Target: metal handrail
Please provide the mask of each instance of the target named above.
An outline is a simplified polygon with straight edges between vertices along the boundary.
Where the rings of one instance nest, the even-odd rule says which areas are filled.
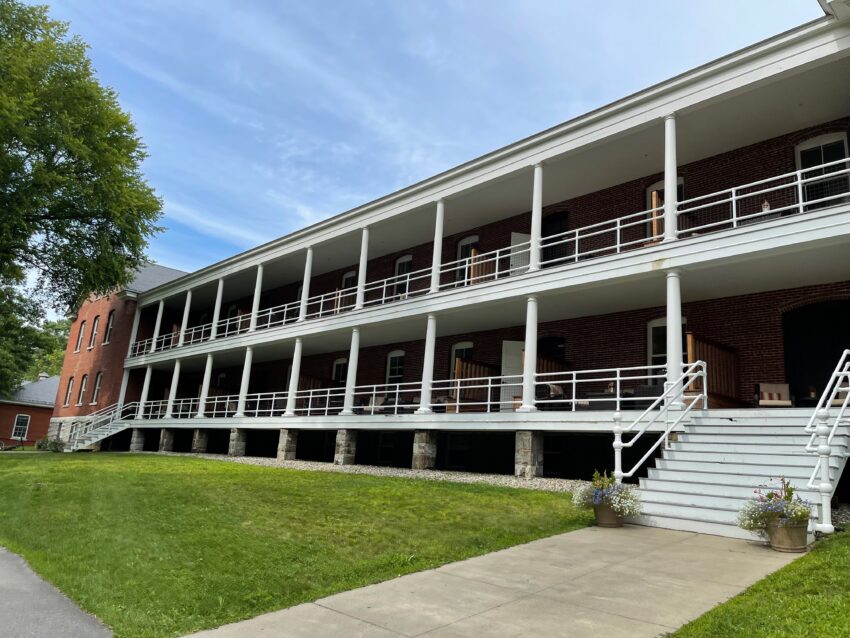
[[[665,384],[664,392],[625,429],[620,425],[623,416],[618,412],[614,417],[614,449],[615,463],[614,476],[617,482],[621,482],[623,478],[631,477],[640,468],[663,442],[668,447],[670,433],[679,425],[698,403],[703,402],[703,409],[707,408],[708,389],[707,385],[706,364],[702,361],[697,361],[690,364],[683,364],[685,370],[674,382]],[[629,472],[622,472],[622,449],[632,447],[655,422],[663,416],[667,425],[657,440]],[[698,395],[683,396],[688,387],[701,377],[702,388]],[[676,415],[675,419],[670,419],[671,406],[681,398],[681,407],[675,410]],[[637,430],[637,434],[627,442],[623,442],[622,435]],[[651,414],[652,418],[645,422],[646,417]]]

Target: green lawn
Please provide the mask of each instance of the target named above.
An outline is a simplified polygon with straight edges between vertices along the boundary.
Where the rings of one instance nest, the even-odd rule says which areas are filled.
[[[113,628],[117,637],[175,636],[315,599],[319,597],[587,525],[593,515],[573,508],[569,495],[501,488],[334,473],[293,471],[182,457],[99,453],[0,456],[0,544],[25,557],[35,570]]]
[[[850,531],[818,543],[810,553],[764,579],[729,601],[719,606],[672,634],[676,638],[845,638],[850,637]]]

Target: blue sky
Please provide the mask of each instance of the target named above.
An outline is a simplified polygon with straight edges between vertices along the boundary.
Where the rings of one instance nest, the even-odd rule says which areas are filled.
[[[770,4],[732,0],[705,2],[658,1],[480,0],[368,0],[260,1],[181,0],[177,2],[112,0],[97,2],[56,2],[50,6],[53,17],[71,22],[71,29],[91,45],[90,55],[102,81],[118,91],[122,105],[131,113],[150,152],[144,172],[164,202],[164,232],[152,240],[149,252],[157,262],[190,271],[375,198],[823,14],[815,0],[781,0]]]

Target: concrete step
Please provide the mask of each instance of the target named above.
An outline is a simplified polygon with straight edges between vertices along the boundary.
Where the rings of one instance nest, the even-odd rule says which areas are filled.
[[[643,493],[642,498],[641,511],[643,515],[670,517],[737,526],[738,508],[730,509],[717,509],[694,506],[683,504],[661,503],[643,500]]]
[[[697,483],[711,483],[719,485],[727,485],[744,486],[752,489],[767,483],[770,477],[761,472],[754,474],[708,471],[655,468],[648,468],[648,479],[668,480],[676,482]],[[804,488],[808,481],[811,471],[804,473],[797,472],[798,476],[784,475],[796,488]]]
[[[784,442],[776,439],[772,440],[764,436],[766,440],[756,443],[742,443],[731,441],[701,442],[685,441],[678,441],[671,443],[670,450],[706,453],[732,453],[755,454],[795,454],[805,449],[804,445]]]
[[[746,499],[754,496],[754,490],[762,484],[754,485],[749,484],[741,485],[733,485],[710,482],[693,482],[668,478],[664,479],[654,478],[644,478],[640,480],[641,492],[645,490],[654,492],[659,491],[671,492],[689,495],[717,496],[742,499]],[[800,497],[810,501],[819,498],[819,493],[811,488],[798,487],[796,492]]]
[[[771,453],[745,453],[723,452],[706,452],[675,450],[665,450],[664,459],[700,462],[709,462],[731,464],[775,465],[785,467],[813,467],[817,457],[802,450],[794,454]]]
[[[654,503],[659,504],[667,504],[692,508],[706,508],[714,510],[725,510],[734,512],[736,516],[746,500],[751,494],[744,496],[714,495],[709,495],[669,491],[647,490],[640,489],[642,504]]]
[[[686,432],[679,435],[678,441],[690,443],[720,443],[743,444],[786,444],[802,447],[809,443],[811,435],[800,433],[775,433],[762,435],[756,434],[716,433],[707,433],[697,429],[694,433]],[[842,438],[840,445],[846,445],[846,439]]]
[[[645,514],[631,518],[627,521],[633,524],[714,535],[753,541],[764,541],[760,537],[735,525],[683,518],[664,516],[653,514]]]

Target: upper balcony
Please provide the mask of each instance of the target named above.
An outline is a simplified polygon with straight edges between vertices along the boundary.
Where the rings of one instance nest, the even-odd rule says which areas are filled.
[[[850,179],[847,147],[850,83],[836,81],[850,74],[850,58],[840,53],[850,44],[811,30],[832,47],[819,56],[799,50],[797,67],[788,56],[761,65],[762,75],[745,81],[717,73],[701,95],[677,86],[663,96],[648,90],[641,106],[611,105],[612,114],[596,113],[525,141],[525,159],[495,163],[486,175],[460,166],[438,186],[417,185],[376,203],[369,215],[343,215],[317,227],[205,270],[144,295],[138,330],[129,354],[132,358],[257,332],[278,338],[279,330],[297,323],[322,325],[379,307],[416,308],[416,300],[437,297],[459,306],[469,303],[471,289],[506,290],[545,271],[559,274],[558,285],[570,286],[570,273],[583,267],[641,253],[664,256],[664,250],[718,234],[727,240],[787,219],[811,217],[847,204]],[[664,116],[674,112],[676,125],[672,141]],[[665,185],[676,183],[676,197],[665,197]]]

